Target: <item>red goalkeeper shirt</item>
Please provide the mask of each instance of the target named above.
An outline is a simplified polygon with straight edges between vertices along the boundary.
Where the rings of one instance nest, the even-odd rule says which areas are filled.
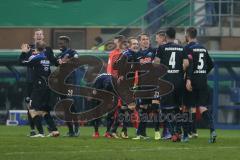
[[[118,59],[121,54],[121,50],[120,49],[116,49],[112,51],[111,51],[109,55],[108,63],[107,68],[107,73],[112,75],[114,77],[118,77],[118,71],[114,69],[113,70],[113,65]]]

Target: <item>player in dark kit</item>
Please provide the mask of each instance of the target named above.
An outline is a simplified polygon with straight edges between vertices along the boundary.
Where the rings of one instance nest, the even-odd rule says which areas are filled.
[[[112,82],[113,78],[113,76],[111,74],[103,73],[99,75],[95,78],[93,85],[92,86],[92,87],[98,89],[111,92],[115,94],[116,95],[115,91],[114,90]],[[114,120],[114,109],[115,107],[113,102],[113,110],[111,112],[107,113],[106,120],[106,125],[107,129],[105,133],[108,133],[109,133]],[[98,138],[100,137],[99,132],[99,127],[101,120],[101,116],[100,118],[96,117],[98,119],[93,120],[93,124],[95,132],[93,135],[93,138]],[[95,100],[90,100],[89,103],[91,107],[90,109],[92,109],[92,107],[94,107],[99,104],[99,101]],[[106,136],[106,134],[104,136],[107,138],[111,138],[111,136]]]
[[[183,91],[184,83],[184,71],[185,69],[188,65],[189,64],[187,55],[184,51],[183,47],[174,43],[175,36],[176,32],[174,28],[169,27],[166,31],[166,35],[167,43],[163,45],[162,45],[158,48],[156,57],[157,57],[155,60],[168,67],[167,73],[163,78],[163,79],[172,83],[174,87],[173,91],[166,95],[161,97],[160,102],[163,115],[170,117],[172,117],[168,115],[176,116],[175,115],[180,113],[180,111],[179,107],[181,106],[182,102]],[[176,142],[180,140],[179,131],[180,133],[180,127],[178,123],[173,119],[166,119],[167,127],[172,135],[172,141]]]
[[[50,95],[50,90],[48,86],[47,79],[50,74],[50,62],[46,56],[44,52],[45,48],[45,43],[42,41],[40,41],[36,43],[36,54],[33,55],[29,57],[28,61],[25,62],[28,66],[32,68],[32,75],[33,89],[30,98],[30,105],[29,112],[36,126],[39,133],[30,137],[44,137],[44,133],[42,125],[42,117],[45,117],[44,118],[47,123],[48,124],[50,133],[49,136],[59,136],[59,132],[58,132],[55,124],[52,117],[51,118],[50,111],[51,107],[49,105]]]
[[[42,42],[44,39],[43,30],[39,29],[37,29],[34,33],[34,43],[30,44],[22,44],[21,48],[22,52],[19,58],[19,63],[22,65],[26,65],[26,63],[24,62],[28,61],[29,57],[35,54],[36,52],[36,43],[38,42]],[[35,129],[34,123],[29,113],[28,106],[29,108],[30,97],[32,90],[33,85],[32,78],[32,67],[27,66],[27,75],[26,79],[27,87],[27,94],[25,100],[25,101],[27,105],[28,115],[28,119],[30,126],[31,130],[30,132],[30,136],[32,136],[36,134],[34,129]],[[53,64],[57,63],[52,50],[50,47],[46,46],[44,50],[44,53],[48,59]]]
[[[191,105],[191,101],[189,101],[188,92],[186,87],[185,86],[184,93],[185,95],[183,97],[183,112],[191,116],[192,120],[193,121],[189,121],[187,125],[186,121],[184,124],[183,122],[183,129],[187,131],[184,132],[188,132],[188,137],[186,135],[184,136],[182,141],[188,141],[188,139],[189,138],[197,138],[198,136],[196,124],[197,108],[195,107],[190,107]],[[184,47],[184,48],[187,53],[190,52],[190,48],[191,46],[197,44],[194,42],[190,42],[188,43],[188,40],[186,36],[185,39],[188,44]],[[186,82],[186,78],[185,76],[185,80]]]
[[[125,77],[126,75],[122,74],[119,69],[120,68],[116,69],[115,66],[115,65],[124,66],[126,63],[131,62],[139,62],[138,55],[139,57],[139,52],[138,54],[139,48],[139,43],[137,39],[133,37],[130,37],[128,40],[128,45],[129,43],[128,49],[124,51],[120,57],[112,67],[119,71],[118,73],[119,77],[118,78],[118,82],[122,81]],[[129,113],[133,111],[127,106],[128,105],[121,102],[123,101],[119,100],[118,107],[116,110],[115,115],[116,115],[115,118],[113,125],[111,129],[111,135],[115,138],[119,138],[116,133],[117,131],[117,129],[120,123],[123,123],[123,125],[121,137],[125,139],[128,138],[127,131],[127,120],[126,118],[122,118],[124,119],[120,121],[120,119],[123,119],[119,116],[124,116],[126,117]],[[135,73],[132,72],[127,75],[128,78],[130,77],[134,77]],[[119,65],[120,64],[122,65]]]
[[[142,98],[138,99],[137,100],[138,111],[140,116],[140,122],[137,131],[137,137],[132,139],[136,140],[144,138],[142,139],[147,139],[146,130],[147,124],[146,119],[143,118],[143,116],[148,115],[153,112],[156,118],[154,118],[155,130],[155,140],[159,140],[161,138],[159,130],[160,125],[159,120],[159,103],[156,103],[157,100],[151,99],[140,99]],[[152,62],[154,59],[156,51],[156,49],[152,48],[150,45],[150,38],[148,34],[143,33],[138,36],[140,45],[140,49],[138,54],[138,58],[141,64],[152,63]],[[138,72],[139,76],[140,75],[146,72],[140,73]],[[139,81],[141,81],[141,78],[139,78]]]
[[[72,58],[78,58],[78,53],[74,50],[70,48],[70,38],[66,36],[61,36],[58,38],[58,42],[59,48],[61,52],[57,57],[57,61],[59,65],[66,63]],[[67,126],[69,130],[66,136],[71,137],[79,136],[80,133],[79,128],[79,124],[78,119],[73,119],[73,123],[72,121],[66,122]],[[66,82],[67,84],[78,85],[80,84],[76,84],[78,79],[82,76],[81,73],[79,75],[80,69],[76,69],[68,78],[67,76]],[[71,107],[71,112],[76,113],[78,112],[76,102],[77,102],[77,98],[70,96],[61,95],[60,98],[62,99],[69,98],[74,99],[74,103]],[[81,67],[81,70],[83,73],[82,69]]]
[[[197,42],[197,31],[195,28],[191,27],[186,30],[186,39],[188,43],[189,44],[185,47],[188,55],[189,62],[190,64],[187,70],[186,83],[186,88],[188,92],[187,92],[185,96],[189,98],[186,105],[189,107],[199,107],[200,113],[201,113],[203,118],[207,123],[209,125],[210,131],[210,137],[209,142],[213,144],[216,140],[217,135],[214,128],[212,115],[210,114],[208,109],[207,108],[209,96],[208,91],[209,93],[207,82],[207,76],[214,66],[213,62],[210,57],[208,53],[207,49]],[[183,140],[187,142],[188,140],[187,132],[188,126],[184,125],[185,126]]]
[[[114,38],[114,43],[116,46],[116,47],[109,55],[107,70],[107,73],[112,75],[115,79],[118,79],[119,77],[118,70],[114,69],[113,65],[115,64],[118,59],[122,54],[123,51],[126,50],[127,46],[127,41],[126,41],[124,36],[120,35]],[[119,137],[115,134],[110,135],[110,130],[113,123],[114,123],[113,131],[118,128],[118,123],[116,119],[118,116],[118,111],[122,112],[117,107],[115,113],[114,112],[108,113],[106,118],[107,122],[107,131],[106,131],[104,136],[107,138],[112,138],[113,135],[116,139],[117,138]],[[123,127],[123,132],[121,132],[121,137],[124,138],[128,138],[125,127]],[[94,137],[99,137],[99,133],[97,132],[96,131]],[[122,103],[120,96],[118,102],[120,106]],[[115,107],[114,105],[113,107]]]
[[[167,43],[166,40],[166,34],[165,30],[160,30],[160,31],[156,33],[155,38],[156,44],[157,42],[157,47],[158,47]],[[170,133],[168,129],[164,123],[161,124],[163,125],[162,136],[161,134],[162,139],[170,139],[172,135]]]

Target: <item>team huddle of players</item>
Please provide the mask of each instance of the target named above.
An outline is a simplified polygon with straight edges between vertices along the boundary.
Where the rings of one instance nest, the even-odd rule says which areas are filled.
[[[210,130],[210,134],[209,143],[215,143],[217,135],[214,128],[212,116],[208,109],[209,101],[209,89],[207,83],[207,74],[213,69],[213,63],[207,51],[202,45],[197,42],[197,31],[194,27],[187,28],[185,34],[187,45],[183,47],[176,42],[176,32],[174,28],[170,27],[165,30],[158,32],[156,35],[157,48],[152,48],[150,42],[150,38],[148,34],[141,34],[137,37],[131,37],[127,39],[122,35],[115,37],[114,41],[116,48],[110,52],[107,68],[107,74],[101,74],[97,76],[92,87],[99,89],[115,92],[112,81],[115,81],[117,85],[122,83],[126,78],[134,78],[133,88],[137,88],[141,81],[140,77],[141,73],[136,71],[130,74],[123,74],[119,67],[124,66],[128,63],[145,64],[149,63],[154,64],[161,64],[167,67],[167,73],[160,78],[172,86],[171,91],[163,95],[150,98],[136,98],[135,103],[125,104],[121,97],[118,97],[118,101],[116,109],[106,115],[107,126],[107,130],[104,136],[107,138],[128,138],[127,129],[129,120],[120,116],[132,114],[136,115],[138,121],[130,121],[136,129],[136,136],[133,140],[145,139],[149,138],[146,133],[147,125],[150,117],[154,117],[155,139],[157,140],[161,139],[160,128],[161,124],[163,127],[162,139],[170,139],[174,142],[180,141],[185,142],[189,142],[189,137],[193,136],[197,137],[196,124],[196,110],[200,111],[202,117],[206,122]],[[50,64],[59,65],[66,63],[72,58],[77,57],[76,51],[69,49],[69,37],[59,37],[59,43],[62,53],[57,57],[52,57],[43,41],[37,41],[36,46],[37,53],[34,54],[29,52],[28,46],[22,46],[23,52],[20,57],[21,63],[27,65],[31,76],[30,85],[29,98],[26,100],[29,101],[29,118],[33,130],[35,125],[39,134],[32,133],[32,137],[43,137],[44,135],[41,120],[43,116],[50,132],[50,136],[58,136],[59,134],[50,112],[48,104],[46,104],[49,91],[46,80],[50,73]],[[73,122],[68,122],[67,125],[69,129],[67,136],[79,136],[79,125],[74,119]],[[179,119],[167,119],[161,121],[161,115],[168,117],[171,115],[187,115],[188,119],[184,121],[183,117]],[[93,122],[95,130],[93,137],[96,138],[100,137],[98,130],[100,119],[95,119]],[[120,135],[117,134],[117,128],[122,124],[122,131]],[[95,103],[92,99],[88,104]]]

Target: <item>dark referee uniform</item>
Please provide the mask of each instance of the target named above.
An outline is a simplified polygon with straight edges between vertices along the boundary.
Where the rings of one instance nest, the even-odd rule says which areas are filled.
[[[207,83],[207,76],[214,66],[213,62],[210,57],[207,50],[203,46],[198,43],[194,42],[192,42],[185,46],[186,53],[187,52],[190,65],[189,66],[187,70],[187,76],[186,78],[191,80],[193,91],[191,92],[186,91],[186,95],[184,96],[188,97],[187,100],[185,98],[184,102],[187,106],[192,107],[203,106],[207,106],[209,103],[209,91]]]
[[[173,91],[166,95],[161,97],[160,101],[161,107],[163,114],[176,114],[180,112],[179,108],[182,103],[184,80],[183,60],[188,58],[186,52],[184,52],[184,48],[181,46],[172,42],[169,42],[169,43],[162,45],[158,48],[156,57],[160,58],[160,63],[168,67],[167,73],[162,79],[171,82],[174,87]],[[167,121],[167,127],[170,131],[173,136],[175,133],[180,132],[179,126],[174,122]]]

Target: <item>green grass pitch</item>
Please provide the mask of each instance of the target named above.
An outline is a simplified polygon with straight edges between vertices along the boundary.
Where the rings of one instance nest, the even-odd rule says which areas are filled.
[[[218,136],[217,143],[213,144],[208,144],[209,130],[199,130],[199,138],[193,139],[188,143],[175,143],[168,141],[162,141],[164,140],[157,141],[153,139],[154,133],[153,128],[148,128],[148,135],[152,138],[149,140],[144,140],[136,141],[129,139],[128,140],[122,139],[107,139],[102,137],[98,139],[93,139],[91,136],[93,132],[93,128],[89,127],[85,127],[81,128],[81,137],[69,138],[61,136],[57,138],[30,138],[26,136],[28,132],[28,127],[12,127],[0,126],[0,160],[76,160],[153,160],[186,160],[190,159],[197,160],[240,160],[240,130],[217,130]],[[129,132],[130,137],[134,137],[135,129],[131,128],[130,127]],[[60,131],[63,136],[67,130],[65,127],[60,127]],[[101,135],[103,135],[105,128],[100,128],[101,132]]]

